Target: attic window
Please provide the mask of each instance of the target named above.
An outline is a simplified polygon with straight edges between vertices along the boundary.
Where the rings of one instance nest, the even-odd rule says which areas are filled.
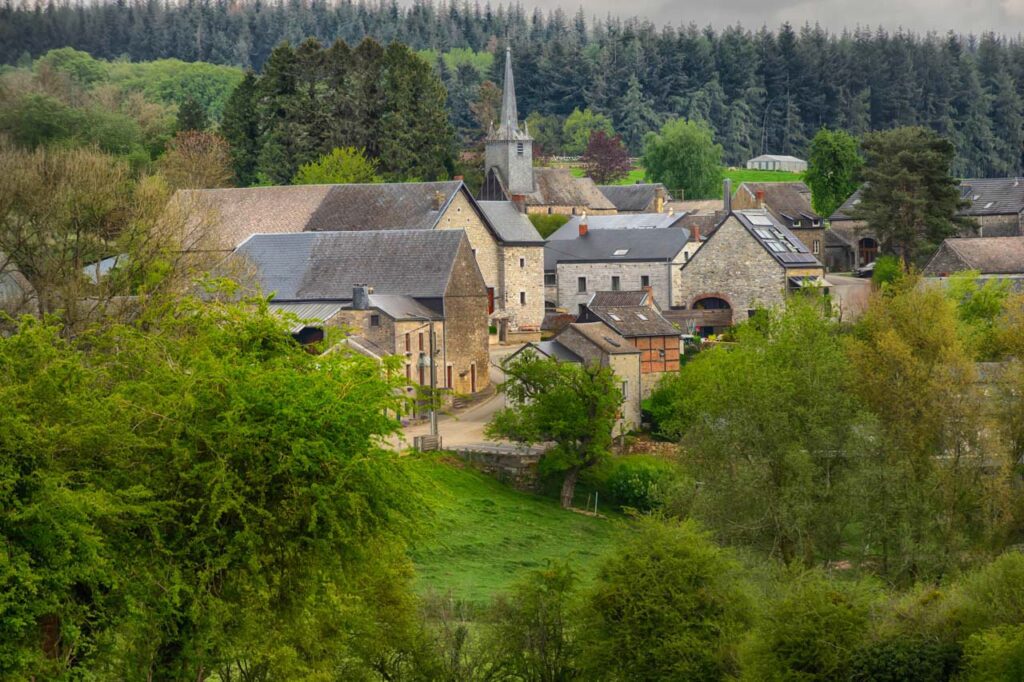
[[[639,319],[643,321],[647,321],[648,319],[646,316],[641,313],[636,313],[636,315]]]
[[[621,318],[617,315],[613,313],[608,314],[612,319],[616,321],[621,322]]]
[[[991,208],[994,204],[996,202],[988,202],[985,206],[984,208],[987,209]]]
[[[982,197],[979,195],[973,195],[972,200],[973,201],[977,201]]]
[[[615,251],[613,255],[616,256],[625,256],[629,251],[628,247],[627,249],[619,249]]]
[[[756,214],[752,215],[747,216],[751,224],[761,226],[772,226],[773,224],[770,218],[764,215],[759,215]]]
[[[380,327],[380,315],[370,315],[370,327]]]

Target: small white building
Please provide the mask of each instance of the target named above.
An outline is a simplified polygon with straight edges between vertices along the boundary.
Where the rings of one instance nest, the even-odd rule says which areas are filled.
[[[750,159],[746,165],[746,169],[758,170],[781,171],[801,173],[807,170],[807,161],[792,156],[784,155],[774,155],[766,154]]]

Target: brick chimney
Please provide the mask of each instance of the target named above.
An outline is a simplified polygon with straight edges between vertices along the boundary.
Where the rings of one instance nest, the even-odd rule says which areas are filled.
[[[643,287],[643,289],[647,295],[647,304],[651,309],[655,308],[655,302],[653,290],[652,286],[648,285]]]
[[[695,225],[691,231],[691,240],[698,243],[701,241],[701,234],[700,227]]]
[[[453,177],[454,182],[455,181],[464,181],[464,176],[462,175],[457,175]]]
[[[586,213],[584,212],[580,219],[578,230],[579,236],[583,237],[587,235],[589,230]]]
[[[764,209],[765,205],[765,194],[764,190],[756,190],[756,197],[757,207],[760,209]]]

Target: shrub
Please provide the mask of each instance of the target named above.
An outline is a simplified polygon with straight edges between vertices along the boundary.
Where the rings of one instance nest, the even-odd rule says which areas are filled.
[[[615,459],[609,462],[608,472],[605,481],[606,490],[611,499],[621,507],[626,507],[645,512],[651,511],[661,506],[665,490],[681,477],[681,472],[676,465],[661,459],[647,456],[632,456]]]
[[[541,214],[530,214],[529,219],[537,230],[541,237],[546,239],[552,234],[569,221],[569,217],[564,215],[556,214],[549,215]]]
[[[965,655],[966,659],[966,669],[961,679],[967,682],[1000,682],[1006,680],[1024,680],[1024,626],[994,628],[972,636],[967,642]]]
[[[942,682],[952,678],[960,658],[960,649],[954,645],[921,636],[917,637],[896,637],[871,643],[857,650],[852,657],[850,680],[869,682],[901,682],[905,680],[914,680],[918,682]]]
[[[879,256],[875,261],[875,265],[872,276],[872,282],[877,287],[881,287],[899,280],[903,275],[903,270],[901,262],[898,257],[890,255]]]
[[[719,680],[736,673],[735,646],[749,625],[752,604],[740,575],[740,568],[728,552],[716,546],[693,522],[673,523],[644,520],[636,536],[602,565],[585,607],[584,650],[580,660],[588,669],[581,679],[644,680]]]

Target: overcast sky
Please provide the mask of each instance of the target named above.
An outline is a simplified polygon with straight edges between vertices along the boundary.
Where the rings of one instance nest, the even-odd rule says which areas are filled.
[[[890,28],[901,26],[920,32],[931,30],[945,32],[950,29],[965,33],[978,33],[991,30],[1015,36],[1024,32],[1024,0],[596,0],[521,0],[525,6],[548,9],[561,6],[567,13],[574,14],[581,5],[588,16],[604,16],[609,13],[622,16],[638,15],[652,20],[657,24],[695,21],[699,25],[711,24],[717,27],[733,24],[738,20],[746,27],[757,28],[764,24],[774,27],[785,21],[798,25],[817,22],[835,31],[860,24],[874,27],[880,24]]]

